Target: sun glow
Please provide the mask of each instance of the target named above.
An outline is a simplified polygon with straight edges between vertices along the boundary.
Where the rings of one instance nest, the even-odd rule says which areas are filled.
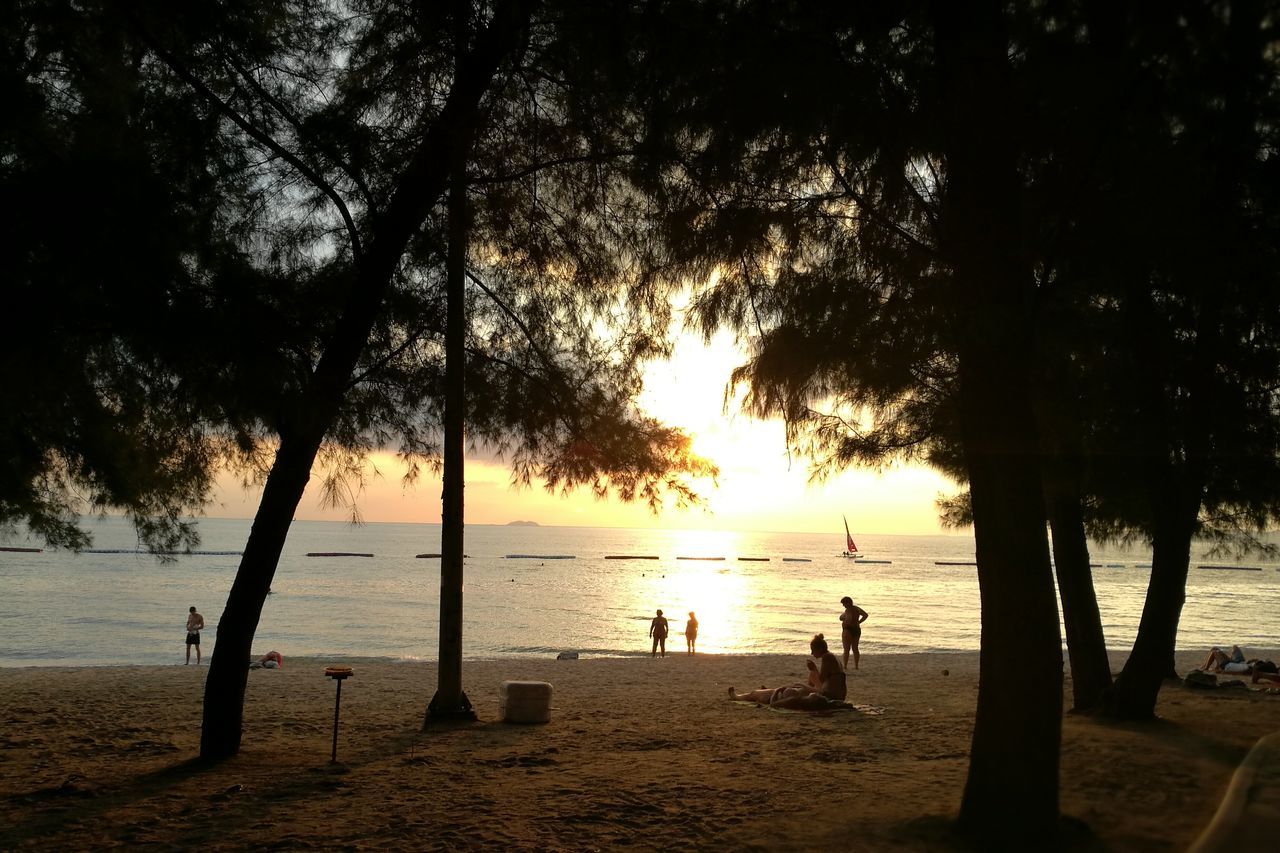
[[[673,542],[676,560],[684,559],[689,561],[704,560],[733,559],[737,554],[740,538],[735,532],[721,530],[684,530],[677,533]]]
[[[746,603],[750,600],[750,578],[735,570],[734,557],[739,556],[741,537],[733,533],[718,531],[687,530],[678,532],[673,543],[676,554],[676,570],[668,573],[667,583],[678,591],[671,615],[672,635],[668,642],[668,651],[682,651],[685,645],[684,629],[690,611],[695,613],[700,625],[696,651],[708,653],[721,653],[743,651],[742,639],[750,636]]]
[[[691,435],[693,451],[718,465],[718,481],[699,481],[692,484],[704,502],[700,507],[680,511],[668,502],[656,516],[643,504],[624,504],[613,498],[602,502],[583,490],[567,497],[538,488],[512,488],[509,470],[499,461],[470,455],[466,472],[466,517],[468,524],[504,524],[518,518],[546,525],[658,528],[700,530],[752,530],[814,532],[840,531],[840,515],[847,515],[854,533],[937,533],[935,498],[955,491],[955,486],[940,475],[919,467],[903,466],[881,471],[853,470],[813,483],[807,460],[789,453],[781,421],[757,421],[738,411],[740,398],[726,400],[725,389],[731,370],[747,357],[730,335],[721,333],[706,343],[696,335],[680,335],[671,360],[649,366],[640,403],[648,414]],[[368,521],[439,523],[441,486],[438,476],[424,471],[417,485],[406,488],[401,481],[404,468],[392,453],[375,453],[369,461],[379,476],[368,477],[357,499],[361,518]],[[243,489],[232,476],[221,481],[209,516],[253,517],[261,489]],[[296,512],[299,519],[349,520],[350,510],[320,506],[316,475]]]

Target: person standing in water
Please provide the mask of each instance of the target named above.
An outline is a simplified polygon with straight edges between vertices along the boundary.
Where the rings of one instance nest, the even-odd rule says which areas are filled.
[[[855,668],[859,668],[860,655],[859,650],[859,644],[861,632],[861,625],[868,617],[868,613],[853,603],[850,597],[846,596],[840,599],[845,608],[840,617],[842,628],[843,660],[843,669],[847,671],[850,654],[852,650]]]
[[[197,665],[201,663],[200,640],[200,631],[204,626],[204,619],[197,611],[195,606],[190,606],[186,626],[186,664],[189,666],[192,646],[196,647]]]
[[[651,653],[651,657],[658,655],[659,646],[661,646],[661,656],[665,658],[665,641],[668,635],[668,621],[663,615],[663,610],[657,609],[655,618],[651,622],[649,634],[653,641],[653,645]]]
[[[698,630],[698,622],[696,618],[695,613],[691,611],[688,615],[688,619],[686,623],[685,632],[687,647],[687,653],[691,655],[695,654],[696,641]]]

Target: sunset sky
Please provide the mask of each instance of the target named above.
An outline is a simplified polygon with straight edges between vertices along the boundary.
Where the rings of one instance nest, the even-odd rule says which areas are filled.
[[[731,368],[742,361],[742,355],[728,335],[720,335],[707,347],[697,337],[681,336],[672,361],[650,366],[642,402],[647,412],[670,425],[681,427],[694,437],[694,451],[713,460],[721,469],[717,488],[706,482],[696,485],[707,506],[682,510],[669,506],[655,517],[645,505],[596,500],[588,491],[565,496],[551,495],[541,488],[513,489],[508,468],[484,459],[468,458],[466,476],[466,521],[472,524],[505,524],[514,520],[531,520],[543,525],[682,528],[808,532],[839,530],[845,514],[854,533],[938,534],[935,501],[939,494],[952,494],[956,488],[945,478],[922,468],[900,467],[884,472],[853,470],[822,483],[810,483],[807,459],[788,455],[781,421],[762,422],[722,409],[724,387]],[[401,484],[402,469],[392,454],[380,454],[373,460],[381,476],[372,479],[358,506],[364,521],[437,523],[440,518],[440,481],[425,475],[408,491]],[[259,495],[227,481],[207,513],[215,517],[253,517]],[[296,515],[300,519],[347,519],[347,511],[321,508],[315,487],[305,494]]]

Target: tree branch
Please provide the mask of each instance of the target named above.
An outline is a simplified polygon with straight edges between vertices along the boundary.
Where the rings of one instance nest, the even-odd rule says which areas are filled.
[[[262,85],[231,53],[220,50],[219,52],[227,63],[245,80],[256,94],[279,114],[293,128],[295,133],[300,140],[304,138],[301,121],[286,105],[265,89]],[[367,184],[357,171],[336,152],[327,146],[318,146],[321,151],[332,160],[355,185],[369,207],[373,207],[373,196]]]
[[[297,156],[289,151],[266,132],[252,123],[222,99],[155,38],[132,12],[126,11],[126,15],[143,42],[154,51],[163,63],[202,97],[251,137],[276,153],[333,203],[343,220],[351,243],[353,256],[358,266],[363,251],[359,233],[349,209],[335,188]]]
[[[838,184],[844,189],[846,194],[852,199],[867,213],[869,221],[898,235],[920,250],[932,254],[933,250],[918,237],[895,222],[879,215],[875,206],[869,203],[864,195],[854,188],[839,166],[833,152],[828,145],[822,145],[822,155]]]
[[[483,185],[509,182],[536,174],[542,170],[556,166],[576,163],[593,162],[621,157],[630,156],[636,153],[634,148],[610,152],[568,156],[540,162],[514,172],[482,178],[472,178],[470,183],[474,185]]]

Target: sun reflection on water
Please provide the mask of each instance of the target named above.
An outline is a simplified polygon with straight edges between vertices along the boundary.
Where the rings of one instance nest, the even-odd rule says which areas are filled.
[[[728,653],[745,651],[750,642],[750,621],[751,579],[739,570],[736,560],[743,538],[733,531],[678,531],[672,541],[675,560],[669,563],[666,592],[671,608],[666,612],[672,626],[667,651],[684,652],[686,648],[684,633],[690,611],[695,612],[699,625],[697,652]]]

